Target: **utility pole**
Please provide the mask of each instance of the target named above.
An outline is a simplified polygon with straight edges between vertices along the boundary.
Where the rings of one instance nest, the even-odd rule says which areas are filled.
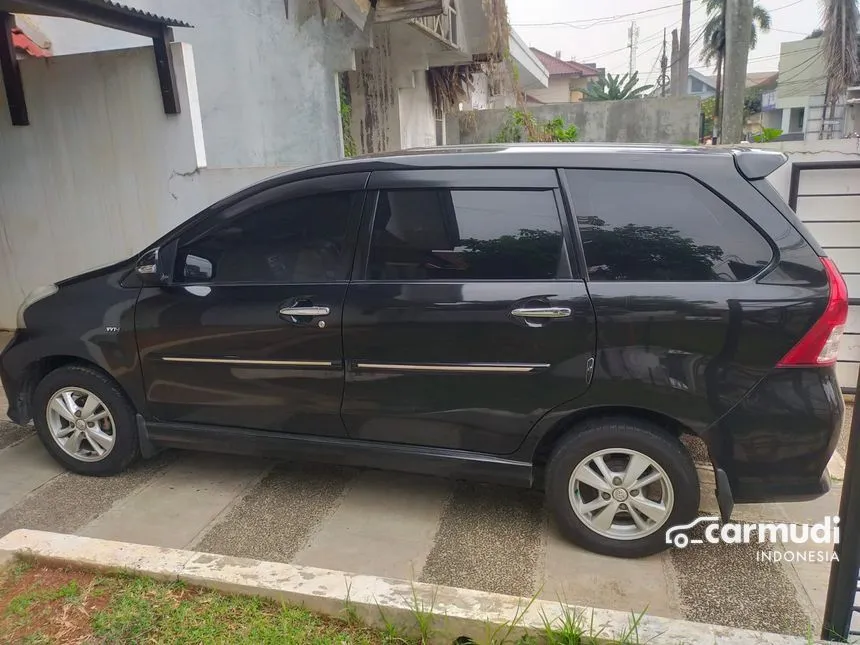
[[[724,87],[724,95],[721,124],[721,142],[728,144],[741,142],[743,135],[743,113],[747,66],[749,53],[753,6],[753,0],[726,0],[725,10],[726,24],[726,53]]]
[[[639,33],[639,28],[635,21],[631,21],[628,31],[629,65],[629,73],[632,77],[636,70],[636,54],[638,45]]]
[[[667,42],[666,31],[664,27],[663,41],[660,62],[660,74],[657,80],[657,85],[660,89],[660,93],[661,97],[665,97],[670,82],[668,74]]]
[[[679,95],[679,86],[682,81],[680,77],[678,64],[679,60],[679,50],[678,29],[672,29],[672,40],[670,62],[670,93],[673,97]],[[682,80],[686,83],[686,79]]]
[[[683,0],[682,7],[682,18],[680,35],[678,69],[681,82],[676,85],[677,96],[682,96],[687,95],[689,67],[690,43],[690,30],[691,0]]]

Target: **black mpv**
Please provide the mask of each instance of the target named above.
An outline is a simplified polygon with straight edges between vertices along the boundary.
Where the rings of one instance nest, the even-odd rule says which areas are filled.
[[[279,175],[232,195],[188,220],[134,258],[33,291],[21,307],[17,332],[0,359],[0,375],[10,403],[9,417],[22,425],[32,418],[48,451],[67,468],[83,475],[111,475],[166,446],[320,460],[544,488],[559,527],[575,543],[600,553],[634,558],[666,548],[665,529],[692,520],[699,506],[699,479],[682,436],[702,438],[713,466],[722,516],[728,520],[734,503],[813,499],[829,489],[826,466],[836,444],[844,408],[834,368],[848,306],[845,283],[833,264],[764,177],[786,162],[783,155],[758,151],[571,145],[523,145],[424,150],[338,162]]]

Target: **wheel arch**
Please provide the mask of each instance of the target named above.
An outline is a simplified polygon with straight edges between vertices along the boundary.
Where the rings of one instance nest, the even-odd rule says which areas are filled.
[[[585,421],[620,416],[649,422],[675,438],[679,439],[693,458],[704,456],[710,461],[710,457],[706,444],[691,428],[680,421],[666,414],[640,407],[616,405],[601,405],[572,411],[554,422],[536,441],[531,457],[533,463],[539,470],[544,468],[554,448],[563,437],[576,430],[576,426]]]
[[[32,398],[38,384],[50,373],[62,367],[73,365],[79,365],[97,370],[115,381],[115,380],[104,368],[93,361],[80,356],[68,354],[62,354],[41,357],[30,362],[23,368],[18,395],[18,404],[21,418],[27,420],[33,419],[33,403]]]

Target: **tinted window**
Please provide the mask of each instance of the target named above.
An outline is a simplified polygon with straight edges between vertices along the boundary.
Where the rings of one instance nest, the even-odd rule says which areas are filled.
[[[590,278],[594,280],[665,281],[731,281],[748,279],[763,269],[772,259],[771,247],[752,225],[708,189],[689,177],[674,173],[576,170],[567,172],[573,195],[574,208],[581,234]]]
[[[348,241],[349,217],[361,193],[333,193],[268,203],[256,196],[248,199],[249,203],[262,202],[246,209],[216,228],[180,245],[175,279],[180,282],[263,283],[331,282],[347,279],[352,256],[352,248]]]
[[[368,267],[368,280],[500,280],[523,279],[539,280],[570,277],[570,270],[553,191],[421,190],[383,191],[380,195],[374,222]]]

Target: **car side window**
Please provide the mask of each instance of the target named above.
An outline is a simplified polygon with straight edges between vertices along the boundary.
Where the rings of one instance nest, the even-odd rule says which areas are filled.
[[[590,279],[608,281],[740,281],[753,277],[771,262],[773,255],[772,247],[751,224],[718,196],[690,177],[678,173],[635,171],[592,170],[567,170],[567,174]]]
[[[427,190],[385,190],[380,193],[372,231],[367,273],[368,280],[547,280],[572,277],[554,193],[550,190],[463,190],[431,189]]]
[[[349,243],[350,214],[354,212],[361,197],[360,192],[337,192],[268,202],[253,198],[249,199],[253,206],[212,229],[187,240],[180,240],[174,279],[177,283],[258,284],[291,283],[316,283],[342,281],[348,278],[353,249]]]

